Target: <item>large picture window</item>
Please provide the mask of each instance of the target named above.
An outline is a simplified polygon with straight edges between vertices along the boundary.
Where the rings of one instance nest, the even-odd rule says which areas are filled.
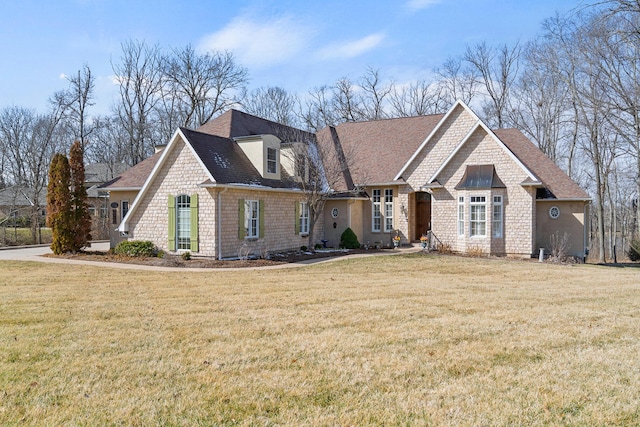
[[[493,196],[493,204],[492,233],[493,237],[501,238],[503,234],[503,205],[502,196],[498,195],[499,196]]]
[[[470,196],[470,233],[471,237],[481,237],[486,236],[486,196]]]
[[[181,195],[176,198],[176,212],[177,250],[191,250],[191,231],[190,227],[191,223],[191,198],[187,195]]]
[[[259,204],[257,200],[245,200],[244,215],[244,219],[245,237],[250,238],[259,238]]]

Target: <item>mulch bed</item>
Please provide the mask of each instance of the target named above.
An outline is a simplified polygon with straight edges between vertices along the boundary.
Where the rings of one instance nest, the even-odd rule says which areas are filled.
[[[213,258],[201,257],[193,257],[188,261],[177,255],[165,254],[162,258],[154,257],[130,257],[102,251],[84,251],[74,254],[66,254],[60,255],[48,254],[44,256],[51,257],[79,260],[133,264],[166,267],[203,268],[226,268],[261,267],[325,259],[331,257],[341,257],[346,255],[362,253],[371,253],[392,252],[392,249],[357,249],[346,251],[290,252],[273,254],[267,259],[229,260],[217,260]]]

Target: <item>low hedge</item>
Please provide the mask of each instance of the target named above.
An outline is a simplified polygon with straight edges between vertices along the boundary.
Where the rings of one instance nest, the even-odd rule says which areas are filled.
[[[133,257],[154,257],[157,253],[157,249],[155,245],[150,241],[132,240],[134,241],[123,241],[118,244],[114,250],[115,254],[128,256]]]

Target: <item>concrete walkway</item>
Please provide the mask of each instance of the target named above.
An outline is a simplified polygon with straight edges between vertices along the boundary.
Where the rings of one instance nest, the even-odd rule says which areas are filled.
[[[47,245],[14,248],[10,247],[0,248],[0,261],[27,261],[66,264],[85,265],[114,268],[129,270],[154,271],[177,272],[187,272],[238,271],[292,268],[347,259],[385,255],[395,255],[420,251],[420,247],[402,247],[392,251],[364,253],[308,260],[296,263],[286,263],[269,266],[251,267],[227,267],[205,268],[165,267],[134,264],[68,259],[42,256],[53,253]],[[108,251],[110,242],[94,242],[89,249],[93,251]]]

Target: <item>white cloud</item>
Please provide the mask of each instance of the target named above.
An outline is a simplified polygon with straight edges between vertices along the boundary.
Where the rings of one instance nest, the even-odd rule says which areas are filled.
[[[220,51],[227,50],[232,52],[236,58],[242,65],[250,67],[266,67],[289,60],[304,49],[312,35],[310,28],[290,17],[284,17],[274,20],[255,20],[245,17],[238,17],[221,30],[202,38],[198,46],[199,50],[205,51],[216,50]]]
[[[410,9],[415,11],[416,10],[424,9],[437,4],[440,3],[440,0],[410,0],[406,3],[406,7]]]
[[[385,38],[385,35],[381,33],[376,33],[354,41],[345,43],[329,45],[318,52],[318,56],[322,59],[343,59],[356,57],[373,49],[380,45]]]

